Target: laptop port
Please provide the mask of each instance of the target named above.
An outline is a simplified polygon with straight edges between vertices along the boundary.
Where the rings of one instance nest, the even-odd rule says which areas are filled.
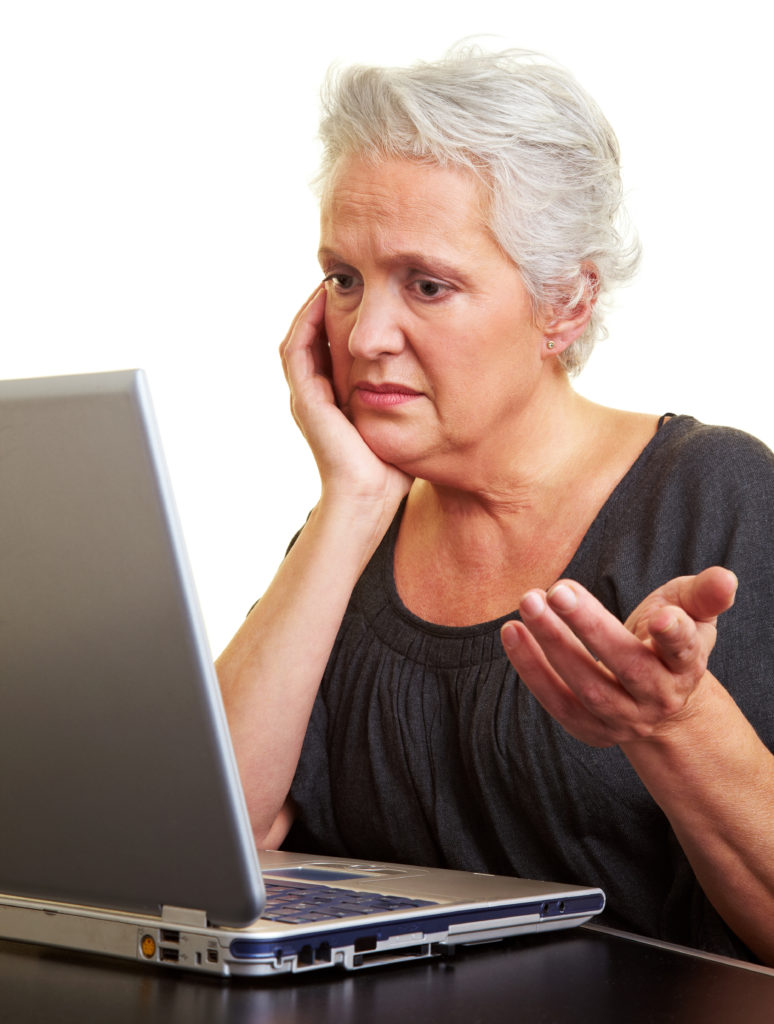
[[[313,964],[314,960],[314,955],[312,947],[309,945],[305,945],[299,951],[297,955],[297,961],[300,966],[309,966]]]
[[[179,949],[161,946],[160,951],[160,957],[161,962],[166,962],[175,963],[179,962],[180,954]]]
[[[161,941],[165,943],[180,943],[180,932],[176,930],[165,929],[161,928],[160,933]]]
[[[207,959],[208,963],[218,963],[218,950],[215,948],[207,948]]]

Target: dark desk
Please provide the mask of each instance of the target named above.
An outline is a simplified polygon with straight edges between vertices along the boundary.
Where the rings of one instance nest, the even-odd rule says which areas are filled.
[[[158,1024],[213,1024],[224,1021],[233,1024],[428,1024],[499,1024],[503,1023],[651,1024],[662,1021],[683,1024],[769,1024],[774,1020],[774,972],[764,973],[635,942],[623,937],[587,928],[569,932],[465,950],[453,959],[379,968],[352,975],[336,972],[260,982],[239,980],[221,981],[138,965],[0,942],[0,1020],[5,1024],[90,1024],[94,1022]]]

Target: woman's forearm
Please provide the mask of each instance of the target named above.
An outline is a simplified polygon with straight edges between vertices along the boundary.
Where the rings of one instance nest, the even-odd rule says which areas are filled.
[[[387,529],[395,509],[322,502],[313,511],[299,537],[281,565],[271,585],[216,663],[230,730],[257,845],[263,846],[286,800],[317,691],[355,582]]]
[[[713,566],[694,576],[677,577],[651,592],[621,625],[590,593],[574,581],[561,581],[547,593],[529,592],[521,602],[522,621],[503,626],[503,644],[515,668],[543,706],[576,738],[596,746],[620,746],[671,824],[706,895],[729,926],[765,963],[774,963],[774,759],[723,685],[706,668],[716,638],[717,618],[732,605],[738,581],[732,572]]]
[[[765,964],[774,965],[774,758],[720,682],[708,674],[691,714],[665,734],[620,745],[647,788],[667,816],[705,894],[728,925]]]

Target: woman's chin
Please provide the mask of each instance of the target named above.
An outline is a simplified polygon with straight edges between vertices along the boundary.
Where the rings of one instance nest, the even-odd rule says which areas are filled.
[[[416,467],[427,453],[427,448],[420,443],[414,431],[410,437],[405,429],[368,423],[356,422],[355,424],[364,441],[379,459],[402,470],[410,475],[416,475]]]

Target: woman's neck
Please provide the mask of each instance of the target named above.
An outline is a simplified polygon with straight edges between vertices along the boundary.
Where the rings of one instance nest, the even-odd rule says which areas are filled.
[[[515,514],[539,514],[542,508],[553,508],[558,494],[576,477],[588,478],[605,458],[608,449],[617,447],[621,419],[631,415],[598,405],[578,395],[568,384],[558,401],[534,407],[522,418],[479,446],[476,452],[465,452],[455,459],[442,460],[412,487],[412,501],[419,499],[433,507],[433,515],[468,518],[479,513],[484,518],[504,518],[508,523]]]
[[[413,612],[431,621],[457,626],[499,617],[514,609],[527,588],[549,586],[565,569],[600,509],[656,431],[657,417],[621,412],[596,405],[578,397],[570,406],[554,411],[550,423],[537,423],[539,438],[530,445],[526,436],[505,450],[497,468],[476,463],[464,485],[417,479],[410,491],[396,544],[395,575],[400,596]]]

